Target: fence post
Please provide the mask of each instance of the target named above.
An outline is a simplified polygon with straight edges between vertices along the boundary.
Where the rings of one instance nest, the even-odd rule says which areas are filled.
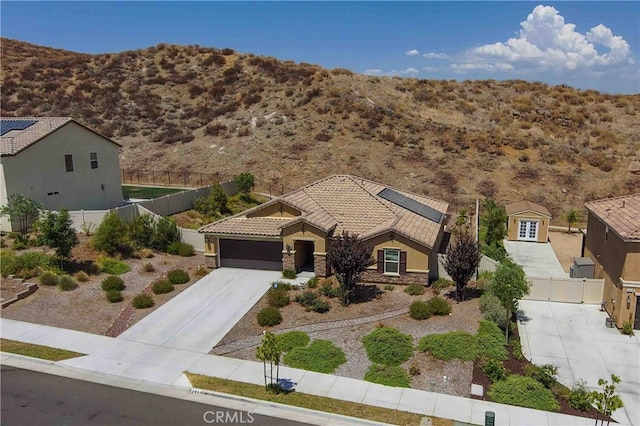
[[[155,172],[152,168],[152,183],[155,187]]]
[[[200,173],[200,187],[204,186],[203,185],[202,173]]]
[[[187,176],[186,172],[183,172],[183,179],[184,185],[182,186],[186,187],[187,185]]]
[[[169,171],[167,172],[168,176],[168,186],[171,186],[171,181],[170,174],[171,172]]]

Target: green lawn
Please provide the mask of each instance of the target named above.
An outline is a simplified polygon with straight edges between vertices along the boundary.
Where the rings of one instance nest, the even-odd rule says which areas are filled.
[[[154,187],[130,186],[122,185],[122,191],[124,198],[152,199],[179,192],[184,191],[183,189],[172,188]]]
[[[78,353],[71,351],[39,345],[26,343],[5,339],[0,339],[0,351],[7,352],[32,357],[54,361],[59,361],[86,355],[87,354]]]

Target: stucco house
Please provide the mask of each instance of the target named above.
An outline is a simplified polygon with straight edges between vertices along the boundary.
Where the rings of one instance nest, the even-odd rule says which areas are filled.
[[[588,212],[587,223],[587,228],[582,255],[590,257],[595,264],[595,272],[596,278],[605,278],[603,300],[605,309],[615,321],[617,326],[621,327],[625,321],[631,321],[636,329],[640,329],[640,193],[637,194],[593,201],[584,204]]]
[[[548,242],[548,231],[551,214],[545,207],[535,203],[527,201],[522,201],[506,205],[505,209],[508,216],[508,230],[507,237],[509,241],[521,241],[544,242]]]
[[[20,193],[44,205],[46,209],[53,210],[107,209],[123,205],[119,161],[119,144],[110,139],[99,134],[69,117],[12,117],[0,119],[1,130],[0,149],[1,160],[0,167],[0,205],[6,205],[11,194]],[[2,217],[0,224],[2,230],[11,230],[11,225],[7,217]]]
[[[437,253],[444,234],[444,221],[448,206],[446,202],[397,190],[375,182],[351,175],[333,175],[251,209],[200,228],[198,232],[205,233],[205,255],[210,267],[234,267],[279,270],[312,271],[321,278],[332,274],[325,258],[331,237],[346,231],[357,234],[373,247],[373,253],[376,263],[363,274],[363,282],[392,283],[425,283],[438,275]]]

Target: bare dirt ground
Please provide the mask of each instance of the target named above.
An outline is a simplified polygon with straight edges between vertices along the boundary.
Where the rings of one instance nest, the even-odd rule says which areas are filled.
[[[549,239],[553,249],[564,270],[568,273],[570,268],[573,264],[573,259],[581,256],[582,239],[583,237],[582,233],[571,232],[573,233],[551,231],[549,234]]]
[[[17,294],[22,291],[27,289],[27,282],[36,282],[32,280],[25,282],[23,282],[20,280],[16,280],[2,279],[0,282],[0,300],[4,301],[13,298]]]

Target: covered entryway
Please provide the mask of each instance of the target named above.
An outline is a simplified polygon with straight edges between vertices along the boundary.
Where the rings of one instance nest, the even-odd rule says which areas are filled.
[[[299,240],[294,241],[295,258],[295,262],[296,272],[314,272],[314,241]]]
[[[282,242],[278,241],[219,239],[219,245],[220,267],[226,267],[252,269],[282,271]]]

